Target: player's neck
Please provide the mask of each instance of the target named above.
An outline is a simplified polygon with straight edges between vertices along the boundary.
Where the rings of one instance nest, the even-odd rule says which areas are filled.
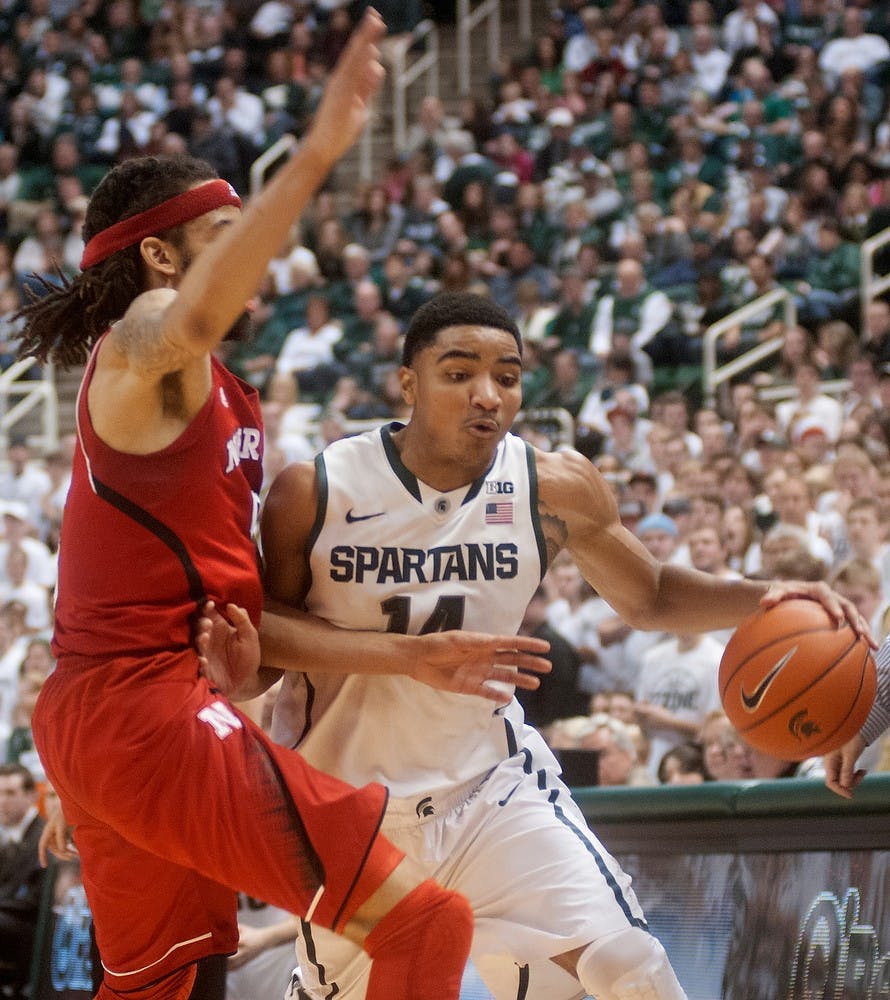
[[[434,489],[444,493],[469,485],[485,473],[493,461],[494,452],[456,458],[433,451],[427,441],[412,433],[410,425],[393,434],[392,438],[402,463],[417,479]]]

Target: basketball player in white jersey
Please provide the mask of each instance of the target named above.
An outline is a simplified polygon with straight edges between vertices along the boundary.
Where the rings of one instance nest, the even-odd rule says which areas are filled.
[[[725,579],[658,562],[620,521],[613,493],[589,461],[574,452],[542,453],[508,432],[521,404],[521,339],[511,318],[487,299],[461,293],[440,295],[417,311],[407,333],[400,376],[404,398],[413,409],[411,420],[329,445],[315,463],[293,465],[281,473],[269,492],[262,525],[268,599],[308,611],[342,628],[410,633],[440,630],[515,631],[548,564],[563,547],[570,551],[586,578],[632,628],[691,632],[733,627],[759,606],[797,595],[820,600],[836,620],[849,618],[858,632],[868,632],[853,608],[822,584],[769,583]],[[537,732],[524,725],[521,708],[505,684],[500,705],[482,697],[432,689],[407,676],[363,673],[359,635],[354,661],[342,665],[343,672],[287,673],[273,717],[273,736],[300,749],[311,764],[351,782],[381,781],[391,790],[383,831],[445,886],[466,894],[475,912],[473,960],[497,1000],[574,1000],[590,993],[600,1000],[679,1000],[685,996],[660,943],[651,936],[628,879],[590,830],[559,776],[558,764]],[[363,1000],[369,961],[356,946],[303,922],[296,949],[305,984],[295,996]]]

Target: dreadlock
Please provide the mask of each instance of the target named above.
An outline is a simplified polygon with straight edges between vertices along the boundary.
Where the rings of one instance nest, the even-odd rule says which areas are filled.
[[[70,280],[58,272],[59,284],[34,274],[41,288],[19,312],[27,322],[18,352],[21,357],[32,356],[44,361],[50,358],[65,368],[85,363],[93,344],[112,323],[122,317],[131,303],[143,290],[143,272],[139,246],[135,245],[119,251]],[[186,155],[131,158],[116,166],[103,178],[91,197],[84,222],[83,237],[85,242],[112,225],[155,206],[185,191],[199,182],[216,178],[216,172],[207,162]],[[156,235],[175,241],[182,230],[181,226]]]

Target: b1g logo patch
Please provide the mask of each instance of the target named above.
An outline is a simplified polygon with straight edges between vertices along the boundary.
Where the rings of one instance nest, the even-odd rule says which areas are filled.
[[[512,495],[515,490],[513,481],[485,481],[485,493],[488,495]]]

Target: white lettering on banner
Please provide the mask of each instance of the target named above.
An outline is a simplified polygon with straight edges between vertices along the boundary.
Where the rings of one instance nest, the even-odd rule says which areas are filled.
[[[227,443],[227,452],[228,458],[226,473],[230,472],[244,460],[249,459],[259,462],[259,447],[261,439],[260,431],[256,428],[250,427],[237,428]]]
[[[880,952],[876,929],[870,924],[860,922],[860,893],[857,887],[849,887],[842,902],[834,893],[824,891],[816,897],[803,921],[797,941],[788,997],[792,1000],[842,997],[846,1000],[877,1000],[888,995],[890,988],[890,954]]]
[[[212,727],[218,738],[222,740],[228,737],[233,732],[244,728],[241,721],[223,701],[216,701],[201,709],[197,714],[198,718]]]

